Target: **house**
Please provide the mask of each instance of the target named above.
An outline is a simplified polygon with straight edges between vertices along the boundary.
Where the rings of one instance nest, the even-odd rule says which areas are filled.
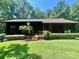
[[[15,19],[11,20],[5,21],[6,25],[6,34],[21,34],[21,31],[19,30],[19,26],[24,25],[26,25],[26,23],[30,23],[30,24],[33,28],[34,33],[39,34],[37,33],[44,31],[42,30],[46,30],[56,33],[64,33],[65,30],[71,30],[71,32],[75,32],[75,24],[78,22],[69,20],[63,19]]]

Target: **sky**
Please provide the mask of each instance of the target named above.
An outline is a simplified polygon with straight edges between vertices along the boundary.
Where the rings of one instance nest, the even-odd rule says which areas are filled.
[[[35,8],[37,7],[38,8],[42,11],[46,11],[46,10],[55,6],[56,5],[58,1],[61,1],[59,0],[27,0],[30,4],[31,5]],[[70,5],[77,1],[78,0],[65,0],[67,4],[71,4]]]

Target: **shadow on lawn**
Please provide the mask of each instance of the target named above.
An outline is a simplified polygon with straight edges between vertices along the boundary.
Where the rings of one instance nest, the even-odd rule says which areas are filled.
[[[7,59],[5,58],[10,59],[42,59],[41,56],[40,56],[36,54],[30,54],[28,53],[28,49],[29,49],[26,44],[22,45],[18,44],[11,44],[9,47],[5,48],[6,47],[1,47],[0,50],[0,59]]]

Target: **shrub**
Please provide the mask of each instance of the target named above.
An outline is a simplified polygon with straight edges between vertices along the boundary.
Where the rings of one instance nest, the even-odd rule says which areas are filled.
[[[64,33],[71,33],[71,30],[65,30]]]
[[[5,38],[6,34],[5,33],[1,33],[0,35],[0,39],[2,43]]]
[[[6,35],[6,38],[9,40],[21,40],[25,39],[25,35]]]
[[[24,25],[19,27],[19,31],[20,30],[26,35],[28,34],[26,33],[31,34],[31,32],[33,29],[31,25],[30,24],[28,25]]]
[[[43,36],[45,40],[50,40],[51,36],[50,38],[51,35],[51,32],[49,31],[43,31]]]

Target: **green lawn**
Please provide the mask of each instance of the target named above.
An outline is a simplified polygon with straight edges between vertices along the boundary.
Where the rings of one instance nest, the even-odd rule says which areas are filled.
[[[47,41],[41,40],[43,41],[27,41],[29,42],[23,41],[11,41],[0,43],[0,59],[11,59],[9,58],[16,59],[79,59],[79,40],[53,40]]]

